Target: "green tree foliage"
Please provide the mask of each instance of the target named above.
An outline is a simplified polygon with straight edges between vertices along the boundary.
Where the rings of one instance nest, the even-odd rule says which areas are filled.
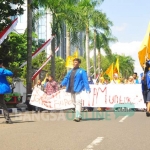
[[[26,31],[24,34],[20,34],[13,32],[12,33],[11,32],[5,41],[1,44],[0,49],[0,55],[1,57],[4,61],[4,65],[15,73],[15,76],[21,76],[21,69],[20,71],[19,67],[22,63],[26,61],[27,57],[27,36]],[[32,45],[32,51],[34,52],[36,50],[37,46],[35,40]],[[33,33],[33,37],[37,37],[35,33]]]
[[[114,63],[114,66],[118,57],[119,59],[119,64],[120,72],[123,78],[127,78],[133,74],[134,70],[134,61],[132,57],[131,56],[127,56],[123,55],[112,54],[112,56],[110,57],[106,56],[102,56],[101,54],[101,67],[104,73],[106,71],[109,66],[113,63]]]
[[[23,11],[22,5],[24,4],[24,0],[1,0],[0,3],[0,31],[2,31],[4,27],[8,26],[11,22],[10,17],[13,16],[19,15],[23,14],[24,10]],[[15,7],[15,9],[12,9],[11,5],[13,4],[17,5]]]
[[[62,81],[67,72],[67,70],[65,66],[65,60],[60,57],[55,57],[55,67],[56,65],[55,74],[55,80],[58,82]],[[51,67],[51,63],[50,62],[42,69],[48,72],[48,74],[51,74],[52,76],[52,73],[50,69],[49,68]]]

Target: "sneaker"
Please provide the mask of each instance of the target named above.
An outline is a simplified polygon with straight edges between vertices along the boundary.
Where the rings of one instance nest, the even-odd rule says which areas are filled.
[[[74,118],[74,120],[72,121],[80,122],[80,118]]]
[[[82,120],[82,117],[79,117],[79,120]]]
[[[5,123],[9,124],[13,124],[13,121],[12,123],[11,119],[5,121],[7,122]]]
[[[150,117],[150,113],[148,112],[146,112],[146,116],[149,117]]]
[[[86,112],[88,112],[88,109],[83,110]]]

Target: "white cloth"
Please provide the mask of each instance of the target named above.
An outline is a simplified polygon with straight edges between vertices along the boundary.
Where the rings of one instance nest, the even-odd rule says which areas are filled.
[[[75,107],[75,111],[76,115],[75,116],[76,118],[80,118],[81,116],[82,100],[81,95],[80,93],[71,93],[71,98]]]

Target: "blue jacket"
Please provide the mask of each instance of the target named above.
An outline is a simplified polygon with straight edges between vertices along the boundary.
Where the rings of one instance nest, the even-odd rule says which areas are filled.
[[[14,74],[12,72],[6,69],[2,68],[0,68],[0,94],[10,93],[11,91],[10,86],[7,81],[6,76],[11,76]]]
[[[145,80],[142,80],[141,83],[142,88],[142,92],[147,91],[147,84]]]
[[[149,90],[150,88],[150,69],[146,74],[147,87]]]
[[[90,92],[90,89],[87,76],[86,71],[80,68],[79,68],[76,73],[74,77],[74,92],[76,93],[80,92],[85,89],[85,90]],[[62,82],[61,83],[62,86],[66,86],[66,91],[68,91],[70,79],[71,71],[73,70],[70,70],[64,78]]]

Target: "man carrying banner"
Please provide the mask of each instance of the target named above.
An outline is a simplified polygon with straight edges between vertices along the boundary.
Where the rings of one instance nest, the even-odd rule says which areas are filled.
[[[73,61],[73,69],[69,71],[61,83],[60,87],[65,86],[66,86],[66,91],[70,93],[71,93],[71,98],[75,106],[76,115],[74,119],[74,121],[78,122],[82,119],[81,116],[82,101],[80,93],[85,89],[88,92],[86,93],[90,93],[90,89],[88,81],[88,79],[86,71],[80,68],[79,67],[80,63],[81,65],[81,60],[79,58],[75,58]]]
[[[113,84],[120,84],[120,81],[117,73],[114,73],[113,80],[112,79],[110,83]]]
[[[44,89],[43,85],[42,84],[40,78],[37,82],[37,84],[33,87],[36,87],[43,91]],[[35,106],[35,112],[38,113],[38,111],[41,112],[43,110],[39,107]]]
[[[12,124],[12,122],[9,116],[9,111],[8,113],[7,107],[5,103],[4,96],[4,94],[9,93],[11,93],[11,90],[6,78],[6,76],[12,76],[13,74],[12,72],[8,70],[3,67],[3,62],[0,58],[0,105],[2,108],[4,112],[4,116],[6,120],[7,125],[8,124]]]

